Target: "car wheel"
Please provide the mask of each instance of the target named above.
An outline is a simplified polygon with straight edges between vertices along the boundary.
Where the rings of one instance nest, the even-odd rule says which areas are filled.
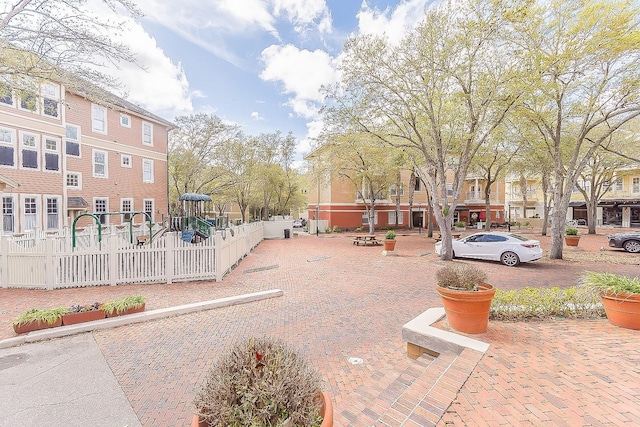
[[[520,262],[519,258],[517,254],[513,252],[505,252],[501,255],[500,259],[501,263],[506,266],[512,267],[517,266]]]
[[[640,241],[634,240],[627,240],[623,245],[624,250],[631,253],[636,253],[640,252]]]

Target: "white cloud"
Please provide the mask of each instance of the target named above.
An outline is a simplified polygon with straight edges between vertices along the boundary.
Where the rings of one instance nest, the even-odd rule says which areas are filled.
[[[274,0],[274,15],[278,16],[285,15],[293,25],[296,32],[301,33],[305,32],[309,26],[314,26],[321,33],[332,33],[332,21],[331,14],[326,4],[325,0]]]
[[[282,83],[282,93],[290,95],[288,103],[298,115],[308,118],[314,117],[317,113],[318,105],[324,99],[320,90],[322,85],[333,84],[336,80],[335,60],[327,52],[320,50],[311,51],[298,48],[289,44],[284,46],[272,45],[262,51],[261,59],[265,66],[259,77],[263,80]]]
[[[402,0],[395,9],[387,8],[381,12],[377,7],[371,8],[366,0],[364,0],[359,11],[356,15],[359,21],[358,26],[359,32],[381,36],[385,35],[393,43],[399,42],[409,29],[415,28],[424,18],[424,11],[434,0]]]
[[[252,119],[258,121],[265,120],[259,113],[254,111],[253,113],[252,111],[250,115]]]
[[[226,44],[226,40],[230,37],[247,37],[258,31],[266,31],[279,41],[281,39],[275,26],[275,19],[268,9],[268,2],[261,0],[181,0],[179,5],[161,0],[138,0],[137,5],[145,14],[147,18],[157,22],[188,41],[239,67],[244,67],[245,59]]]
[[[120,64],[120,69],[111,72],[122,84],[122,91],[130,102],[137,104],[150,111],[170,119],[176,115],[189,113],[193,110],[192,101],[192,96],[202,97],[201,92],[189,93],[189,84],[185,73],[180,63],[174,64],[157,45],[156,40],[147,34],[139,24],[130,22],[128,31],[122,37],[121,41],[129,45],[131,49],[137,56],[137,62],[141,67],[131,64]]]

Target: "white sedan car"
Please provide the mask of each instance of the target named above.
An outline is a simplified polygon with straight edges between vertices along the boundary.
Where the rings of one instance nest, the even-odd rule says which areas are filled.
[[[506,266],[515,266],[522,262],[531,262],[542,258],[543,253],[538,240],[532,240],[517,234],[506,232],[479,232],[463,238],[452,240],[453,257],[478,259],[499,261]],[[441,254],[442,246],[442,241],[436,243],[435,250],[436,254]]]

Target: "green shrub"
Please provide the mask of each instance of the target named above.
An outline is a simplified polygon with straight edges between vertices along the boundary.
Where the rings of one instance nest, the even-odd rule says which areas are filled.
[[[137,309],[141,307],[145,302],[145,297],[141,295],[133,295],[106,302],[102,304],[102,308],[108,316],[114,313],[121,314],[125,312],[130,309]]]
[[[597,318],[604,317],[604,311],[599,298],[586,290],[575,286],[567,289],[561,289],[557,287],[549,288],[539,288],[527,287],[522,289],[505,291],[497,289],[491,304],[490,319],[495,320],[508,320],[513,321],[520,320],[543,319],[556,317],[575,318]]]
[[[390,230],[386,232],[385,238],[388,240],[394,240],[396,237],[396,233],[392,230]]]
[[[454,223],[454,227],[461,228],[466,228],[466,222],[462,221],[457,221]]]
[[[304,358],[281,342],[268,338],[251,338],[233,346],[229,351],[224,352],[206,376],[205,383],[193,402],[198,412],[210,426],[281,426],[283,421],[290,417],[294,426],[317,426],[321,424],[319,392],[322,384],[319,374],[308,363]]]
[[[332,232],[337,233],[341,233],[342,231],[340,227],[336,225],[334,225],[332,229]]]
[[[600,273],[588,271],[581,276],[580,281],[581,287],[590,292],[597,298],[601,293],[608,293],[616,295],[625,293],[640,294],[640,277],[630,277],[618,275],[610,273]]]
[[[576,228],[572,227],[567,227],[565,230],[566,235],[574,236],[578,234],[578,230]]]
[[[361,232],[362,231],[362,227],[358,227],[354,230],[357,232]]]
[[[67,313],[67,308],[63,307],[59,307],[52,309],[32,309],[24,313],[18,317],[13,321],[13,325],[18,326],[35,322],[39,322],[44,323],[51,325],[57,322],[62,316],[62,315]]]

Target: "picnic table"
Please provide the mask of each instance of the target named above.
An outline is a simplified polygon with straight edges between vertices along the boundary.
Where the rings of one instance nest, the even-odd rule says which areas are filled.
[[[378,240],[377,240],[375,236],[370,235],[367,235],[363,236],[353,236],[353,241],[352,243],[358,246],[359,246],[362,242],[365,246],[369,244],[374,245],[379,245],[382,243]]]
[[[462,233],[452,233],[452,238],[456,239],[460,238],[461,234]],[[442,233],[439,233],[434,237],[436,241],[440,241],[442,239],[441,234]]]

